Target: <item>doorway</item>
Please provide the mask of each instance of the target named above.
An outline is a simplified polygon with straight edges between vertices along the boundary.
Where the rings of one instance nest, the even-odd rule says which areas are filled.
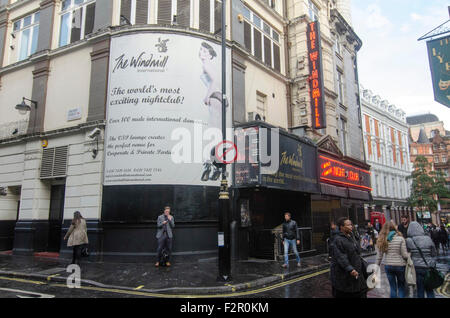
[[[59,253],[60,249],[61,241],[61,235],[63,219],[64,208],[65,190],[65,184],[61,185],[52,185],[51,188],[50,206],[49,219],[49,225],[48,244],[47,251]]]

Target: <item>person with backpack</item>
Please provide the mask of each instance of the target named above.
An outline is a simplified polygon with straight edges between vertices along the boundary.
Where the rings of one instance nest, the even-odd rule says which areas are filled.
[[[436,249],[434,244],[430,237],[426,235],[420,224],[416,222],[411,222],[408,228],[408,237],[406,240],[407,249],[411,254],[412,261],[413,261],[416,273],[417,295],[418,298],[424,298],[426,293],[428,298],[435,298],[434,290],[427,290],[425,287],[425,277],[430,267],[436,267]]]
[[[400,231],[398,231],[393,223],[389,222],[390,223],[385,223],[379,235],[377,243],[378,250],[376,264],[380,266],[384,256],[384,260],[386,275],[387,275],[390,287],[390,298],[405,298],[407,289],[405,278],[406,263],[408,259],[409,255],[407,251],[405,239],[403,237]]]
[[[67,246],[73,248],[73,255],[71,264],[79,265],[81,256],[87,256],[87,246],[88,242],[87,227],[86,220],[84,219],[79,211],[75,211],[71,225],[68,231],[64,237],[64,241],[68,240]],[[82,251],[83,248],[86,249],[84,253]]]

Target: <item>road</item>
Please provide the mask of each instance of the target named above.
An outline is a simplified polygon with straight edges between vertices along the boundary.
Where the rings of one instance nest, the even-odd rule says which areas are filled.
[[[35,281],[31,279],[19,279],[0,276],[0,298],[120,298],[140,298],[144,297],[157,298],[165,297],[162,295],[149,293],[137,290],[124,291],[120,290],[96,288],[97,287],[68,288],[64,283],[45,282]],[[331,285],[328,278],[329,272],[326,270],[319,273],[312,274],[255,290],[225,295],[211,295],[208,297],[259,298],[331,298]],[[389,285],[383,267],[382,268],[382,288],[373,290],[368,293],[369,298],[389,298]],[[447,281],[445,285],[436,292],[437,298],[450,298],[450,275],[447,275]],[[439,269],[444,272],[448,271],[450,260],[449,256],[441,257],[438,259],[439,265]],[[368,259],[369,263],[373,263],[376,257],[372,257]],[[203,298],[204,296],[189,295],[193,298]],[[181,298],[181,295],[175,295],[171,297]]]

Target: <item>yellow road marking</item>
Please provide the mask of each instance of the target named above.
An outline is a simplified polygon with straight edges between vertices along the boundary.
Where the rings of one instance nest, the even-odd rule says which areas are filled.
[[[46,280],[51,281],[51,278],[56,277],[61,275],[59,274],[53,274],[55,275],[51,275],[46,278],[48,279]]]
[[[256,294],[272,290],[292,284],[314,277],[327,273],[330,270],[328,269],[318,272],[294,279],[273,285],[255,290],[233,293],[224,294],[206,295],[187,295],[165,294],[142,292],[127,290],[112,289],[86,286],[81,286],[80,289],[97,291],[113,293],[126,294],[130,295],[150,297],[157,298],[211,298],[232,297],[236,297]],[[53,284],[49,286],[62,287],[67,288],[67,286],[62,284]]]
[[[144,287],[146,286],[143,285],[141,285],[137,287],[136,286],[135,290],[139,290],[143,288]]]
[[[105,288],[85,286],[79,286],[81,287],[78,289],[97,291],[120,294],[125,294],[130,295],[150,297],[157,298],[211,298],[232,297],[236,297],[256,294],[261,293],[272,290],[289,285],[311,278],[327,273],[330,270],[328,269],[283,282],[269,286],[254,290],[239,292],[235,293],[208,295],[185,295],[167,294],[153,293],[129,290],[123,290],[111,288]],[[39,285],[47,285],[46,283],[28,280],[4,277],[0,277],[0,279],[9,280],[27,283],[31,283]],[[59,284],[53,283],[48,286],[56,287],[69,288],[64,284]]]
[[[0,276],[0,279],[3,280],[17,281],[18,282],[29,283],[39,285],[46,285],[46,283],[38,281],[29,280],[16,278],[4,277]]]

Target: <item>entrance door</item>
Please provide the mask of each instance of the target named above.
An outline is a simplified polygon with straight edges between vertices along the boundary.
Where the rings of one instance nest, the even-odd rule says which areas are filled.
[[[49,219],[49,228],[48,245],[47,252],[60,252],[61,234],[62,227],[64,206],[65,190],[65,185],[52,185],[51,190],[50,208]]]

